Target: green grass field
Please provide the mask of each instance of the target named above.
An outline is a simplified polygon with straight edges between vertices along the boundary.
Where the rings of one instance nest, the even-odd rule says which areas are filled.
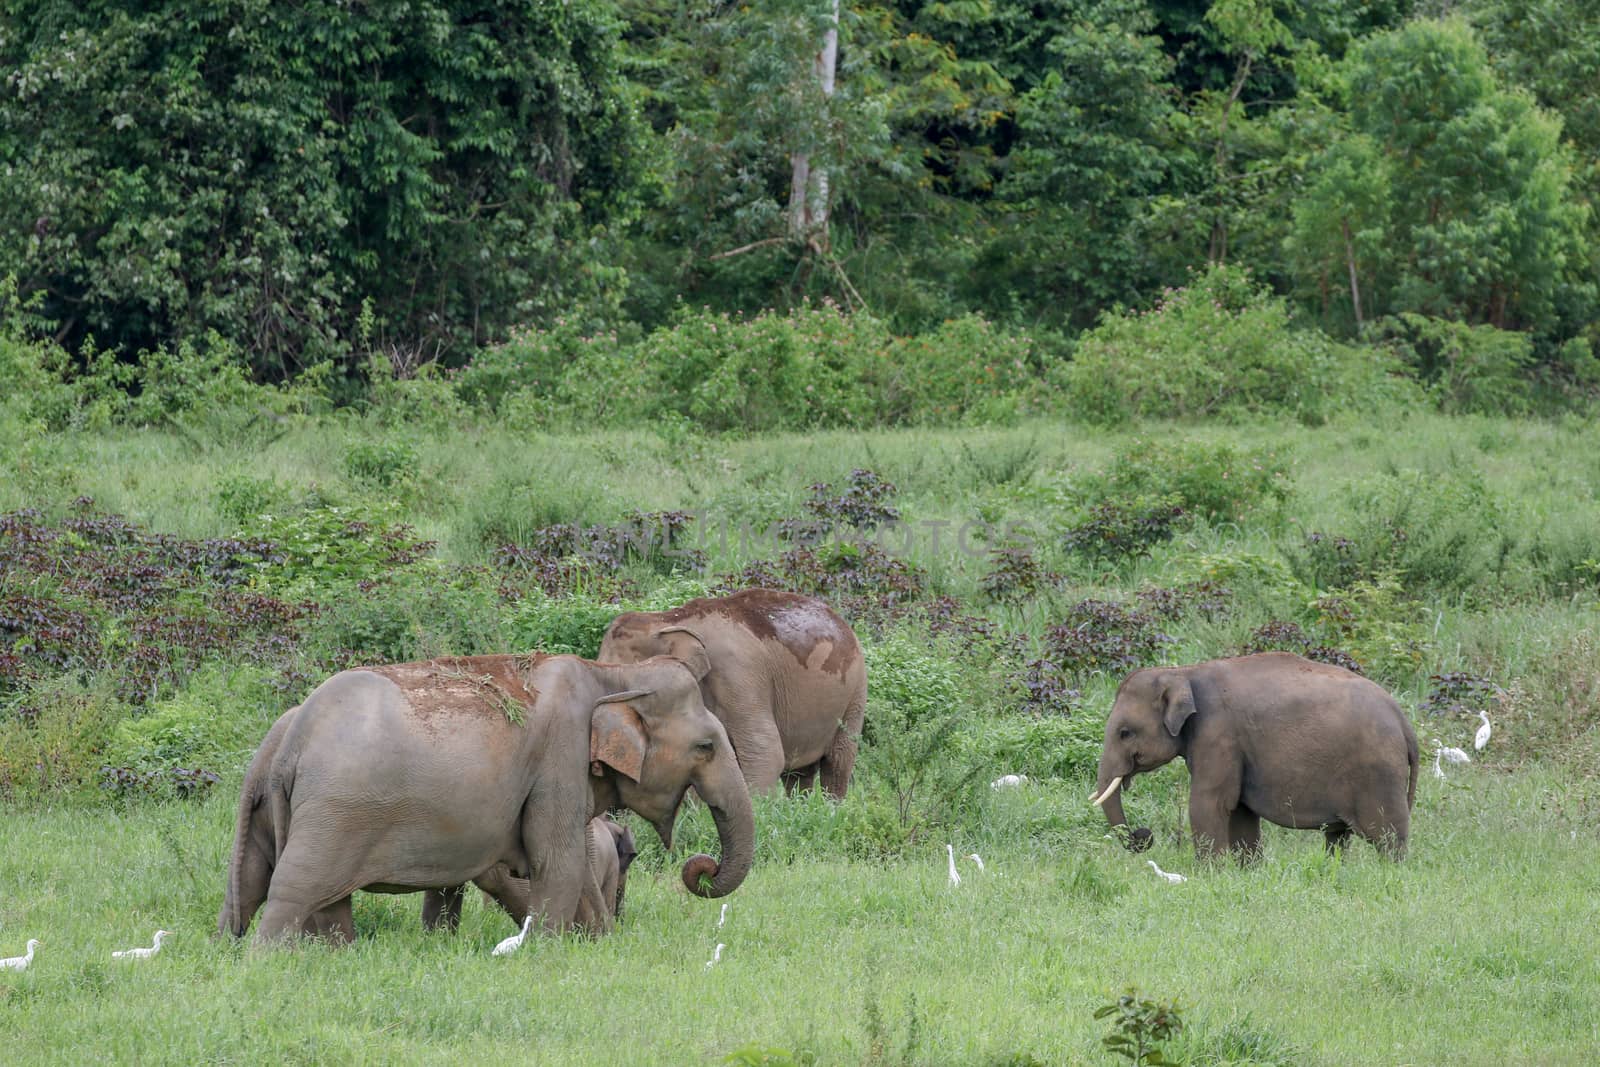
[[[170,693],[222,721],[220,783],[200,800],[114,799],[70,767],[95,765],[118,719],[138,715],[86,679],[42,681],[79,695],[24,721],[15,691],[0,711],[0,957],[44,941],[27,973],[0,973],[0,1059],[11,1062],[714,1064],[1095,1064],[1116,1062],[1099,1044],[1111,1025],[1092,1014],[1128,987],[1178,1004],[1186,1027],[1164,1049],[1170,1061],[1197,1064],[1581,1064],[1600,1048],[1600,639],[1596,635],[1600,436],[1589,422],[1410,416],[1391,425],[1157,427],[1112,434],[1040,422],[1010,428],[722,439],[648,433],[528,438],[497,426],[437,431],[325,418],[264,438],[148,430],[54,435],[7,462],[0,507],[62,511],[80,493],[156,531],[194,538],[236,533],[220,487],[250,479],[292,512],[316,498],[357,511],[391,506],[451,563],[484,563],[495,541],[559,521],[616,522],[630,509],[694,508],[712,522],[763,524],[800,513],[809,486],[866,466],[891,481],[927,595],[946,594],[1029,649],[967,653],[910,622],[862,625],[874,678],[868,738],[850,797],[761,800],[757,864],[717,931],[718,904],[691,898],[643,824],[622,927],[609,939],[534,941],[510,959],[488,955],[512,923],[471,901],[458,934],[423,934],[419,897],[357,896],[358,945],[261,953],[213,940],[242,762],[273,716],[302,694],[199,671]],[[1126,804],[1158,837],[1147,856],[1124,853],[1087,802],[1094,745],[1120,671],[1083,671],[1069,715],[1024,716],[1011,677],[1071,604],[1210,578],[1229,587],[1229,611],[1162,622],[1168,663],[1232,654],[1268,619],[1288,619],[1351,652],[1414,713],[1425,753],[1408,860],[1396,866],[1359,841],[1341,860],[1324,857],[1319,834],[1271,830],[1264,861],[1249,869],[1198,866],[1187,838],[1182,764],[1141,779]],[[1097,503],[1168,491],[1157,474],[1112,475],[1147,454],[1187,463],[1216,446],[1231,450],[1220,468],[1197,467],[1187,507],[1255,462],[1281,462],[1280,492],[1222,494],[1233,513],[1196,519],[1130,557],[1100,560],[1060,548],[1060,535]],[[1011,600],[983,594],[990,558],[953,547],[949,533],[966,522],[1028,524],[1053,583]],[[1499,686],[1490,748],[1442,781],[1432,775],[1432,738],[1467,747],[1478,720],[1464,710],[1435,716],[1427,702],[1441,672],[1467,672]],[[480,609],[482,641],[539,632],[562,604],[590,605],[583,593]],[[400,478],[384,486],[358,480],[344,459],[356,443],[404,440],[415,449]],[[431,654],[467,631],[425,616],[403,646]],[[958,720],[938,754],[920,756],[903,740],[941,717]],[[114,964],[110,951],[146,943],[157,926],[177,932],[155,960]],[[645,596],[692,588],[696,578],[629,566]],[[680,820],[679,855],[715,838],[703,811]],[[772,553],[706,544],[717,575]],[[945,842],[985,858],[986,874],[964,859],[958,889],[946,884]],[[1311,531],[1347,536],[1356,556],[1319,556]],[[309,585],[335,615],[357,598],[346,585]],[[1015,770],[1034,782],[996,794],[984,783]],[[1146,867],[1147,857],[1190,878],[1169,886]]]

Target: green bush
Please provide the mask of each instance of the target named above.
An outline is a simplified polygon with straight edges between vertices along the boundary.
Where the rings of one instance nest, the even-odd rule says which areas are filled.
[[[1042,385],[1038,375],[1036,346],[1028,334],[1003,331],[979,315],[970,314],[944,321],[931,332],[896,339],[886,351],[863,353],[867,360],[863,375],[878,393],[879,421],[889,424],[951,424],[961,422],[1006,424],[1042,406]],[[878,356],[875,367],[870,357]]]
[[[213,494],[214,504],[219,514],[238,526],[242,526],[265,514],[283,510],[289,499],[289,489],[272,478],[265,478],[239,473],[218,478]]]
[[[1068,412],[1091,422],[1114,425],[1133,417],[1194,418],[1249,412],[1282,412],[1315,424],[1337,411],[1366,403],[1385,392],[1386,359],[1381,353],[1342,346],[1316,331],[1293,329],[1287,304],[1259,286],[1240,267],[1214,266],[1195,276],[1187,287],[1167,291],[1150,310],[1110,312],[1080,339],[1072,359],[1056,375],[1065,392]]]
[[[360,595],[336,597],[314,618],[307,637],[326,654],[362,663],[415,661],[441,655],[476,655],[508,651],[499,593],[490,575],[482,569],[446,570],[434,567],[400,568],[390,577],[369,586]]]
[[[106,745],[103,758],[106,765],[145,773],[163,771],[175,766],[198,767],[219,771],[240,766],[264,733],[264,722],[279,703],[268,683],[269,673],[259,668],[207,664],[194,673],[175,696],[152,705],[145,714],[117,722]]]
[[[237,537],[265,539],[273,544],[274,551],[248,558],[255,583],[287,598],[310,597],[333,587],[385,578],[395,568],[411,565],[430,557],[434,543],[416,539],[410,526],[394,521],[400,509],[394,503],[383,503],[363,510],[334,506],[316,506],[288,515],[263,514],[242,525]]]
[[[80,791],[91,788],[103,762],[101,754],[115,725],[126,713],[126,705],[115,699],[106,680],[91,688],[65,677],[58,681],[5,695],[0,708],[0,798],[9,801],[38,800],[55,793]]]
[[[550,597],[535,589],[528,593],[512,610],[507,621],[507,636],[512,650],[520,652],[539,651],[555,654],[574,654],[591,659],[596,658],[604,634],[611,621],[624,610],[616,604],[597,601],[580,596]]]
[[[1374,337],[1392,351],[1423,385],[1440,410],[1453,414],[1462,412],[1520,414],[1529,411],[1531,394],[1528,371],[1534,361],[1532,337],[1526,334],[1406,312],[1380,320],[1374,327]],[[1579,344],[1571,350],[1573,368],[1588,370]]]
[[[419,452],[411,444],[398,440],[358,442],[348,446],[344,456],[344,469],[352,479],[380,488],[389,489],[415,478],[420,460]]]
[[[1170,444],[1157,440],[1137,440],[1116,455],[1099,491],[1105,496],[1136,496],[1169,498],[1190,513],[1214,522],[1239,522],[1248,516],[1259,521],[1263,513],[1275,513],[1288,498],[1291,486],[1287,462],[1275,451],[1240,449],[1225,443],[1208,444],[1196,441],[1178,441]]]

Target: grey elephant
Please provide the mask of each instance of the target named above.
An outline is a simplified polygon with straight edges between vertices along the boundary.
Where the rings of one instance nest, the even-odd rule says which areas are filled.
[[[687,657],[703,650],[711,665],[701,684],[705,705],[724,723],[751,792],[770,792],[781,779],[789,790],[811,788],[820,773],[823,790],[835,797],[845,796],[852,776],[866,705],[867,675],[862,649],[849,625],[819,599],[755,587],[726,596],[696,599],[671,611],[622,614],[611,622],[598,653],[602,662],[631,663],[661,655]]]
[[[1094,798],[1114,828],[1126,826],[1120,793],[1136,776],[1183,756],[1191,775],[1189,811],[1196,852],[1202,857],[1232,850],[1244,861],[1259,853],[1260,819],[1293,828],[1321,828],[1330,851],[1344,846],[1354,831],[1397,860],[1405,855],[1419,766],[1418,740],[1405,713],[1382,687],[1356,673],[1280,651],[1182,666],[1137,670],[1122,682],[1107,721]],[[1130,834],[1130,848],[1149,842],[1148,829]]]
[[[627,870],[638,853],[631,830],[603,815],[591,820],[587,828],[588,872],[573,921],[574,928],[598,936],[610,932],[621,916]],[[514,877],[506,864],[497,864],[473,880],[486,897],[499,905],[520,926],[529,909],[529,884],[526,879]],[[463,886],[428,892],[424,905],[423,920],[427,928],[444,927],[453,929],[459,924]]]
[[[722,862],[696,855],[683,866],[684,883],[700,896],[721,897],[741,885],[753,858],[754,832],[749,796],[725,732],[700,699],[697,673],[681,661],[663,657],[632,665],[597,664],[568,655],[450,658],[340,672],[275,725],[253,761],[241,799],[220,930],[241,937],[259,907],[258,942],[314,931],[340,941],[354,938],[349,895],[354,891],[407,892],[463,885],[503,862],[512,876],[528,879],[528,905],[549,931],[574,926],[591,872],[588,823],[604,811],[624,806],[650,821],[668,847],[680,800],[692,784],[713,812],[722,845]]]

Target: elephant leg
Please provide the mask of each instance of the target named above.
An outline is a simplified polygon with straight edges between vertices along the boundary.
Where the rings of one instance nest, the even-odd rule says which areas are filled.
[[[1189,801],[1190,824],[1197,856],[1204,860],[1228,853],[1232,845],[1231,828],[1235,812],[1239,810],[1241,770],[1198,770],[1191,763],[1191,791]]]
[[[1398,861],[1405,857],[1408,844],[1410,813],[1402,786],[1394,795],[1384,799],[1364,799],[1358,804],[1355,830],[1388,857]]]
[[[820,762],[822,786],[827,795],[841,800],[846,794],[851,781],[858,751],[858,746],[864,723],[865,700],[864,695],[852,701],[835,735]]]
[[[813,788],[819,771],[820,761],[802,767],[796,768],[783,772],[782,779],[786,794],[791,796],[797,792],[806,792]]]
[[[1260,858],[1260,818],[1252,811],[1243,807],[1238,807],[1229,816],[1229,831],[1230,847],[1241,864],[1249,864]]]
[[[1340,853],[1345,849],[1353,831],[1343,822],[1329,824],[1323,828],[1325,843],[1325,852],[1329,854]]]
[[[453,886],[425,891],[422,914],[423,925],[426,930],[443,929],[450,931],[456,930],[459,926],[464,894],[464,886]]]
[[[572,809],[571,802],[556,796],[545,796],[536,791],[525,803],[521,819],[521,833],[525,855],[529,858],[528,911],[539,916],[542,928],[547,932],[559,934],[569,929],[577,913],[583,887],[589,875],[587,835],[587,811],[583,808]]]
[[[769,793],[776,789],[784,772],[786,760],[781,737],[767,704],[744,704],[729,705],[726,715],[719,715],[726,725],[739,767],[751,794]]]
[[[527,880],[513,877],[505,865],[497,864],[474,879],[475,884],[508,915],[519,928],[529,911],[529,886]]]
[[[303,927],[302,932],[322,938],[332,944],[340,945],[355,942],[352,899],[347,896],[341,900],[315,913]]]
[[[360,884],[355,867],[358,861],[329,842],[291,837],[276,866],[257,928],[256,943],[264,944],[297,936],[317,920],[317,914],[325,909],[336,910],[331,922],[340,921],[335,905],[348,909],[350,891]],[[353,926],[345,920],[349,935],[353,938]]]

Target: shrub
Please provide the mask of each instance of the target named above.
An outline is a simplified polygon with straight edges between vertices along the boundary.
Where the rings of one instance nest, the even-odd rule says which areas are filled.
[[[1455,467],[1439,471],[1400,470],[1350,486],[1346,493],[1351,510],[1360,517],[1351,540],[1358,575],[1372,582],[1387,573],[1407,591],[1458,594],[1481,590],[1505,573],[1516,548],[1516,539],[1503,506],[1475,469]]]
[[[375,442],[357,442],[347,448],[343,459],[345,471],[352,479],[380,488],[389,489],[415,477],[420,459],[417,449],[403,441],[392,440]]]
[[[880,421],[892,424],[919,423],[945,425],[969,420],[987,423],[1007,423],[1040,406],[1041,389],[1036,367],[1038,356],[1034,342],[1027,334],[1003,332],[979,315],[969,314],[942,322],[932,332],[896,339],[876,362],[866,362],[865,375],[878,399]]]
[[[309,597],[331,586],[383,579],[393,568],[413,565],[431,557],[435,542],[417,539],[409,525],[393,521],[399,506],[390,502],[359,511],[348,507],[318,506],[288,515],[262,515],[243,527],[241,533],[271,546],[242,556],[249,564],[255,581],[264,587],[294,597]]]
[[[1030,548],[1013,546],[992,548],[989,557],[990,568],[980,580],[980,588],[987,599],[997,602],[1013,601],[1020,602],[1032,599],[1041,587],[1049,584],[1058,577],[1047,572],[1039,563]]]
[[[213,494],[214,504],[219,514],[238,526],[242,526],[267,513],[283,510],[289,499],[289,490],[274,479],[257,477],[241,473],[218,478]]]
[[[521,599],[512,609],[506,623],[507,635],[512,647],[518,651],[541,651],[554,654],[574,654],[591,659],[597,656],[605,631],[611,622],[623,609],[617,604],[598,601],[582,596],[550,597],[535,591]]]
[[[1173,639],[1157,630],[1150,616],[1115,603],[1089,599],[1072,605],[1061,622],[1050,627],[1045,634],[1045,658],[1080,680],[1096,672],[1116,676],[1155,662],[1161,649],[1173,643]]]
[[[1139,590],[1134,596],[1148,612],[1174,623],[1192,614],[1198,614],[1207,621],[1219,621],[1230,616],[1233,597],[1232,590],[1213,580],[1203,580],[1173,587],[1146,587]]]
[[[1476,715],[1478,711],[1487,711],[1499,703],[1503,690],[1490,679],[1465,672],[1445,672],[1429,676],[1429,691],[1422,704],[1422,709],[1436,716]]]
[[[1011,773],[1022,773],[1034,780],[1092,776],[1098,763],[1103,737],[1103,723],[1092,715],[1067,716],[1055,715],[1042,717],[1009,717],[983,722],[968,743],[974,761],[986,768],[1004,768]]]
[[[356,595],[334,596],[308,627],[307,643],[327,657],[331,666],[415,661],[441,655],[474,655],[505,651],[500,594],[493,574],[482,568],[426,568],[399,568],[384,579],[360,583]]]
[[[1070,412],[1095,423],[1116,424],[1133,417],[1198,418],[1241,412],[1286,412],[1313,424],[1379,390],[1385,367],[1374,355],[1336,343],[1317,331],[1292,329],[1287,303],[1254,284],[1244,269],[1214,265],[1193,277],[1187,288],[1167,289],[1154,307],[1143,312],[1110,312],[1080,339],[1071,361],[1059,372]]]
[[[1360,662],[1348,652],[1328,646],[1316,644],[1300,625],[1290,621],[1271,620],[1265,624],[1252,630],[1247,641],[1237,652],[1241,655],[1272,651],[1290,652],[1311,660],[1332,664],[1359,673],[1364,673]]]
[[[1170,539],[1186,517],[1183,507],[1170,497],[1153,500],[1107,501],[1089,507],[1087,517],[1067,527],[1061,540],[1065,549],[1098,560],[1113,562],[1147,554],[1152,546]]]
[[[191,675],[178,694],[152,705],[146,714],[118,722],[105,746],[101,784],[115,792],[135,791],[195,795],[217,780],[217,772],[241,764],[260,737],[277,703],[266,681],[269,673],[258,668],[208,665]]]
[[[1033,715],[1058,714],[1069,715],[1082,696],[1081,690],[1068,685],[1069,675],[1057,664],[1048,659],[1035,659],[1028,662],[1009,679],[1012,690],[1021,694],[1020,710]]]
[[[91,689],[74,680],[59,680],[0,695],[0,797],[9,801],[37,799],[52,793],[90,788],[103,761],[100,755],[112,728],[127,710],[102,683]]]
[[[906,615],[906,609],[926,591],[926,576],[918,567],[891,556],[874,543],[832,542],[812,547],[799,547],[783,553],[775,560],[756,561],[734,575],[723,575],[715,587],[720,594],[751,586],[759,586],[821,597],[851,621],[884,621]]]
[[[1405,312],[1379,320],[1375,325],[1375,339],[1393,352],[1424,386],[1440,410],[1451,413],[1467,412],[1521,414],[1529,410],[1531,395],[1527,373],[1534,360],[1532,339],[1529,334]]]
[[[1291,486],[1286,463],[1275,452],[1242,450],[1225,443],[1138,441],[1117,454],[1104,478],[1103,496],[1171,499],[1186,511],[1213,523],[1241,521],[1248,516],[1259,522],[1263,511],[1273,512],[1287,500]]]

